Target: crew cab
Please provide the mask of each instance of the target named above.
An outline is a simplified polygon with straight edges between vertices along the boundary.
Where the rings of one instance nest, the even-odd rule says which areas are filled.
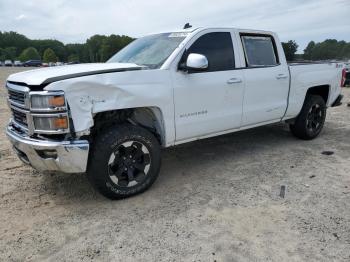
[[[9,76],[6,85],[8,92],[8,102],[12,112],[12,118],[7,128],[7,135],[20,159],[40,171],[58,171],[68,173],[85,173],[94,187],[105,196],[114,199],[124,198],[142,192],[151,186],[160,172],[161,149],[187,142],[283,121],[289,124],[292,132],[296,137],[307,140],[318,137],[325,122],[327,108],[341,104],[342,68],[337,64],[296,64],[288,65],[280,41],[274,32],[228,28],[191,28],[184,30],[150,35],[135,40],[105,63],[71,65],[27,71]]]

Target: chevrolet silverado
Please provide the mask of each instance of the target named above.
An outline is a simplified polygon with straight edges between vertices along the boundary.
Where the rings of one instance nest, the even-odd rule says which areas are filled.
[[[12,75],[7,79],[8,101],[12,116],[6,131],[15,151],[21,160],[40,171],[58,171],[66,173],[85,173],[94,187],[105,196],[112,199],[124,198],[144,191],[151,186],[160,172],[161,158],[161,148],[282,121],[288,124],[293,135],[307,141],[318,136],[324,126],[327,108],[340,105],[342,100],[341,87],[345,82],[341,66],[335,63],[297,64],[287,64],[281,43],[274,32],[228,28],[192,28],[184,30],[150,35],[137,39],[116,54],[105,63],[80,64],[26,71]]]

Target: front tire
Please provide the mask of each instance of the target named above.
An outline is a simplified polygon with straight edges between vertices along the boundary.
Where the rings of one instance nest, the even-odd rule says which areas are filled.
[[[104,196],[111,199],[119,199],[129,197],[143,192],[151,186],[158,176],[161,162],[161,153],[160,146],[155,136],[145,129],[140,127],[128,124],[123,124],[118,126],[113,126],[101,134],[97,137],[91,151],[89,161],[87,172],[89,180],[96,189]]]
[[[293,124],[290,124],[290,129],[293,135],[301,139],[306,140],[310,140],[315,138],[319,135],[323,128],[325,122],[326,116],[326,105],[324,100],[321,96],[317,95],[310,95],[306,97],[304,104],[300,113]]]

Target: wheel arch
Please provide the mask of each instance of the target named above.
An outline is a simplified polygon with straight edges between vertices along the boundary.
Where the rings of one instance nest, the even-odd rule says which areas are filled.
[[[330,86],[328,85],[319,85],[317,86],[313,86],[308,88],[306,94],[305,98],[309,95],[318,95],[322,97],[326,105],[328,103],[330,91]]]
[[[94,125],[92,128],[92,135],[98,130],[112,125],[117,124],[128,122],[134,125],[140,126],[146,129],[154,135],[162,146],[165,146],[166,142],[166,132],[165,123],[164,119],[163,114],[160,108],[155,106],[148,107],[141,107],[121,109],[105,111],[100,112],[94,115]]]
[[[166,142],[166,131],[164,117],[162,112],[160,108],[159,107],[155,107],[151,106],[153,107],[145,107],[135,108],[133,109],[133,113],[130,119],[129,120],[134,124],[139,125],[145,128],[155,135],[158,140],[162,146],[165,146]]]
[[[307,97],[311,95],[318,95],[322,97],[325,102],[326,105],[329,106],[329,98],[331,93],[331,89],[330,85],[326,84],[324,85],[315,85],[305,86],[301,88],[294,88],[292,91],[294,92],[288,97],[289,102],[287,110],[283,119],[290,123],[294,121],[294,119],[298,116],[301,111],[303,106],[305,103]]]

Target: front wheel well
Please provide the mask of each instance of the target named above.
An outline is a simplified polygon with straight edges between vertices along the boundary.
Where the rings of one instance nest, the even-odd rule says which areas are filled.
[[[153,134],[157,139],[160,145],[165,145],[165,131],[163,117],[161,110],[157,107],[142,107],[138,108],[134,108],[122,109],[100,112],[94,115],[94,125],[91,129],[91,136],[93,137],[98,134],[98,131],[114,125],[125,123],[130,123],[134,125],[143,127]]]
[[[322,97],[325,103],[327,103],[329,95],[329,89],[330,89],[329,85],[322,85],[318,86],[310,87],[307,91],[306,96],[313,95],[318,95]]]

